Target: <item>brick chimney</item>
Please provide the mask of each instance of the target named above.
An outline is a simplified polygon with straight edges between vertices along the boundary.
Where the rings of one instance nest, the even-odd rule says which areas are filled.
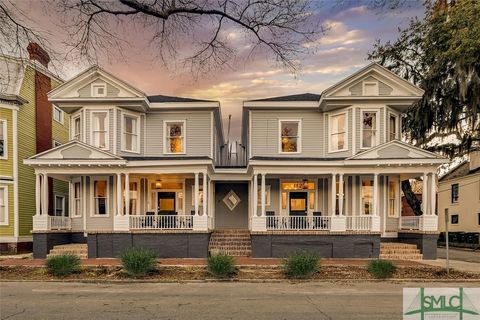
[[[478,150],[474,151],[472,151],[469,156],[469,170],[472,171],[480,167],[480,151]]]
[[[27,50],[29,54],[29,58],[32,60],[36,60],[37,61],[45,67],[48,68],[48,63],[50,62],[50,58],[48,54],[41,46],[36,43],[29,43],[27,47]]]

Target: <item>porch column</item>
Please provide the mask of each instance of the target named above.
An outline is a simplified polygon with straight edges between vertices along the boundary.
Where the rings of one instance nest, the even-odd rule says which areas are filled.
[[[378,173],[376,173],[374,174],[373,187],[373,214],[374,216],[378,216],[379,215],[378,210],[378,199],[379,201],[378,192]]]
[[[202,188],[203,196],[203,216],[207,216],[207,195],[208,194],[207,189],[207,174],[205,171],[203,174],[203,190]]]
[[[41,184],[40,175],[39,173],[35,173],[35,191],[36,209],[36,215],[38,216],[42,214],[41,207]]]
[[[125,173],[125,215],[127,215],[128,216],[130,212],[129,208],[130,208],[130,201],[129,177],[129,173]]]
[[[254,174],[253,179],[253,216],[256,217],[257,217],[258,205],[258,176],[255,172]]]
[[[344,176],[343,174],[339,174],[339,214],[340,216],[344,215],[343,209],[344,195]]]
[[[73,212],[75,211],[74,206],[74,202],[73,200],[75,196],[74,195],[75,191],[74,190],[74,185],[71,179],[71,177],[69,181],[68,180],[69,188],[68,204],[69,208],[69,214],[70,218],[74,213],[76,216],[77,212]]]
[[[116,211],[116,215],[121,215],[122,213],[122,175],[121,173],[117,173],[116,176],[116,203],[117,210]]]
[[[44,215],[48,215],[49,198],[48,181],[48,176],[47,174],[43,174],[42,178],[42,182],[43,186],[42,187],[42,214]]]
[[[427,215],[428,214],[427,209],[428,211],[428,174],[423,172],[422,194],[422,209],[423,215]]]
[[[436,205],[436,174],[437,173],[433,172],[431,174],[431,189],[430,198],[431,202],[430,211],[430,215],[435,215]]]
[[[265,210],[266,204],[265,180],[265,173],[262,173],[261,176],[261,215],[263,218],[266,214]]]
[[[331,216],[334,216],[336,212],[336,173],[334,173],[332,174],[331,193],[331,203],[332,201],[331,210]]]
[[[195,175],[194,196],[194,206],[195,216],[198,216],[199,212],[199,173],[197,172],[193,175]]]

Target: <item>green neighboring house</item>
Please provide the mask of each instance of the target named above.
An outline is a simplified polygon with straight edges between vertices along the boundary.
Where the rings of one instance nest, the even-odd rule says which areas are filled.
[[[33,168],[23,164],[23,160],[58,145],[68,142],[69,138],[69,115],[57,108],[53,107],[47,98],[47,92],[64,82],[48,69],[49,58],[47,53],[36,44],[29,44],[28,49],[30,60],[4,56],[0,56],[0,248],[2,253],[31,250],[32,244],[32,217],[35,213],[35,174]],[[68,215],[68,183],[50,178],[49,211],[51,215]]]

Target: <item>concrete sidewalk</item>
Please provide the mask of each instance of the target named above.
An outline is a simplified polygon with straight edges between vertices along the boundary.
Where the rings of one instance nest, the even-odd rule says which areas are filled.
[[[458,271],[469,272],[473,272],[477,273],[480,272],[480,263],[474,262],[469,262],[457,260],[450,260],[449,263],[450,268]],[[428,265],[432,266],[436,266],[445,268],[446,264],[446,260],[444,259],[439,259],[435,260],[423,260],[422,263]]]

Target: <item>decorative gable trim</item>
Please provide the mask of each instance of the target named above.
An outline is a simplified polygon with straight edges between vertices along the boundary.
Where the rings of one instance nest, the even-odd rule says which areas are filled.
[[[433,160],[437,159],[439,160],[446,161],[447,159],[440,155],[414,146],[398,140],[393,140],[388,142],[366,150],[346,159],[347,160],[357,160],[380,159],[418,159]]]

